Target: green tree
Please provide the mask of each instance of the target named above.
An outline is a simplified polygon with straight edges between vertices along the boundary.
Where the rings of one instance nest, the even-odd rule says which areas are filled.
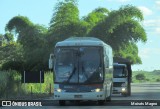
[[[19,63],[23,61],[23,49],[21,45],[15,42],[9,42],[11,43],[7,43],[0,47],[0,55],[1,53],[0,58],[0,64],[2,68],[3,69],[5,65],[5,69],[10,69],[14,69],[13,67],[11,68],[11,66],[9,65],[12,65],[16,66],[16,70],[21,69],[22,67],[21,65],[21,68],[18,68],[18,65],[15,63]],[[10,64],[8,63],[12,63],[13,64],[8,65]]]
[[[0,34],[0,46],[2,46],[3,40],[3,36],[4,35]]]
[[[146,79],[146,75],[145,77],[144,73],[140,73],[135,76],[136,79],[142,81],[140,80],[145,80]]]
[[[64,1],[58,2],[55,7],[54,10],[55,10],[52,17],[50,22],[50,26],[48,36],[48,40],[51,46],[52,45],[53,47],[53,43],[54,43],[60,40],[63,40],[71,36],[78,36],[76,35],[80,32],[76,30],[81,27],[79,27],[79,23],[81,25],[79,22],[79,12],[76,1],[74,0],[66,0]]]
[[[10,20],[6,26],[6,31],[11,33],[12,32],[14,31],[17,36],[17,43],[20,43],[23,47],[23,55],[24,59],[23,60],[25,64],[25,67],[28,71],[28,69],[32,70],[37,69],[44,69],[44,67],[42,68],[39,67],[45,66],[43,65],[48,63],[44,63],[44,56],[46,52],[44,52],[48,49],[46,49],[47,44],[46,35],[48,31],[45,27],[41,25],[33,24],[27,17],[21,16],[16,16]]]
[[[132,42],[124,44],[120,47],[120,49],[116,51],[115,49],[114,52],[114,56],[119,57],[121,57],[126,58],[130,60],[132,64],[134,63],[141,64],[142,62],[139,56],[138,55],[138,48],[136,44]]]
[[[87,30],[85,34],[88,34],[92,29],[92,28],[101,22],[103,22],[103,19],[104,21],[109,13],[109,10],[105,8],[100,7],[98,8],[97,8],[90,13],[86,16],[85,16],[81,19],[88,24],[85,25],[87,26]]]
[[[93,28],[88,34],[88,36],[94,36],[101,39],[102,40],[111,46],[115,52],[115,54],[123,55],[125,53],[126,53],[131,56],[125,56],[128,58],[135,64],[136,63],[141,63],[141,61],[139,57],[138,56],[138,52],[134,52],[137,53],[137,54],[133,56],[130,54],[131,50],[134,50],[131,52],[138,51],[138,49],[135,44],[139,41],[146,42],[147,38],[145,31],[141,25],[140,26],[140,21],[144,20],[143,19],[143,15],[142,13],[137,7],[129,5],[127,5],[120,8],[120,9],[115,11],[111,11],[106,18],[106,19],[99,23],[95,26]],[[134,49],[131,49],[130,52],[125,52],[127,51],[123,48],[129,44],[130,45],[129,47],[131,47],[132,44],[133,45]],[[119,53],[124,53],[122,54],[121,54]],[[135,58],[136,55],[136,60]],[[132,43],[130,44],[128,43]]]
[[[4,36],[4,41],[5,39],[7,43],[13,42],[14,41],[14,37],[13,34],[9,33],[5,33]]]

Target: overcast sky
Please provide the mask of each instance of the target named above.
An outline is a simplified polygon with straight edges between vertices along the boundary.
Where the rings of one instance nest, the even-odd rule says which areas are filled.
[[[146,31],[148,39],[147,43],[143,43],[139,42],[138,44],[139,50],[139,56],[141,57],[143,65],[136,65],[132,66],[133,71],[134,70],[146,70],[151,71],[156,69],[160,69],[160,18],[160,0],[79,0],[78,5],[78,6],[80,13],[80,17],[87,15],[90,12],[94,9],[98,7],[104,7],[110,10],[115,10],[119,9],[119,7],[123,5],[130,4],[136,6],[143,12],[144,16],[144,21],[142,22],[141,23],[144,28]],[[0,33],[3,34],[5,33],[4,28],[8,21],[15,16],[19,15],[26,16],[34,23],[39,24],[45,25],[47,28],[50,21],[51,17],[52,16],[54,7],[57,2],[57,0],[0,0]]]

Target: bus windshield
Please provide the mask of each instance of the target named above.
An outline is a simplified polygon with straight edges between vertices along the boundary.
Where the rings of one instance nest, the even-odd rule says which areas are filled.
[[[114,70],[113,77],[116,78],[123,78],[127,76],[127,69],[126,71],[125,67],[115,67]]]
[[[98,83],[103,81],[103,72],[101,56],[102,56],[102,48],[100,47],[57,47],[55,51],[56,58],[55,65],[55,82],[64,83]]]

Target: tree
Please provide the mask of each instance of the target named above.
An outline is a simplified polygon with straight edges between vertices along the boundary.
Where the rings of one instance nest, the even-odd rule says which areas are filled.
[[[44,69],[44,64],[48,64],[43,62],[46,62],[44,59],[47,44],[46,35],[48,31],[45,27],[41,25],[33,24],[27,17],[21,16],[16,16],[10,20],[6,26],[6,31],[11,33],[13,30],[18,37],[17,42],[18,43],[20,43],[23,47],[23,61],[25,65],[25,69],[31,69],[29,70],[40,69]]]
[[[86,16],[83,17],[82,20],[87,23],[87,32],[84,34],[87,34],[91,31],[93,27],[97,25],[99,23],[104,21],[102,20],[105,20],[109,12],[109,10],[105,8],[100,7],[98,8],[97,8],[90,13]]]
[[[4,36],[4,41],[5,39],[7,43],[13,42],[14,41],[14,37],[13,34],[9,33],[5,33]]]
[[[142,62],[139,56],[138,55],[138,48],[136,44],[132,42],[131,43],[127,43],[121,46],[119,50],[115,51],[117,50],[114,50],[114,56],[117,57],[121,57],[129,59],[132,64],[134,63],[141,64]]]
[[[63,40],[69,37],[74,36],[89,36],[96,37],[102,40],[108,44],[112,47],[114,52],[114,56],[120,56],[129,59],[133,64],[137,63],[141,63],[141,59],[138,55],[138,48],[136,44],[139,41],[146,42],[147,39],[145,31],[140,23],[143,19],[143,15],[139,9],[134,6],[128,5],[122,7],[118,10],[110,11],[108,9],[100,7],[94,10],[86,16],[80,19],[79,16],[79,11],[77,5],[77,0],[60,0],[55,6],[53,15],[50,22],[50,26],[48,29],[42,25],[35,24],[30,21],[27,17],[23,16],[16,16],[11,19],[8,23],[5,28],[6,32],[4,35],[0,35],[0,39],[5,39],[7,43],[5,43],[3,47],[0,48],[0,52],[7,53],[0,56],[1,59],[7,56],[6,54],[10,53],[13,49],[14,53],[18,49],[20,50],[17,55],[24,58],[20,58],[24,63],[25,68],[32,70],[39,69],[43,69],[47,68],[48,62],[49,53],[53,50],[55,45],[57,41]],[[6,63],[10,61],[6,58],[2,63]],[[14,49],[11,47],[14,42],[15,44]],[[15,58],[15,55],[9,59]],[[7,49],[10,51],[2,51]],[[17,39],[15,43],[14,39]]]
[[[0,34],[0,46],[2,46],[3,41],[3,37],[4,38],[2,34]]]
[[[54,10],[55,10],[52,17],[50,22],[50,26],[48,35],[48,39],[49,43],[53,46],[54,43],[58,41],[63,40],[71,36],[75,36],[76,34],[76,37],[78,33],[77,29],[80,28],[79,25],[80,24],[79,21],[79,11],[75,0],[66,0],[64,1],[58,2]]]
[[[11,69],[18,70],[23,69],[22,65],[23,67],[22,61],[23,63],[23,49],[21,45],[15,42],[10,42],[12,43],[7,43],[0,47],[0,55],[1,53],[0,58],[0,64],[2,68],[3,69],[8,70],[6,69]],[[20,64],[18,66],[18,63],[22,63]],[[15,66],[14,68],[10,66]]]
[[[129,5],[127,5],[120,8],[120,9],[115,11],[111,11],[105,19],[101,22],[100,22],[95,26],[93,28],[88,34],[88,36],[94,36],[101,39],[102,40],[111,46],[115,52],[115,54],[120,54],[124,50],[124,45],[128,45],[131,41],[132,44],[130,46],[136,43],[139,41],[146,42],[147,38],[145,31],[141,25],[140,26],[140,21],[144,20],[143,19],[143,15],[142,13],[137,7]],[[131,55],[128,57],[132,62],[136,63],[140,63],[141,61],[139,57],[138,56],[138,51],[137,54],[133,56]],[[134,46],[134,48],[138,48],[135,45]],[[134,56],[137,56],[135,60],[134,58],[135,58]],[[130,53],[127,52],[127,54],[131,54]],[[124,53],[126,53],[126,51],[123,52]],[[133,49],[132,49],[132,50],[136,51]],[[122,54],[121,54],[122,56],[124,55]],[[116,53],[117,52],[119,53]]]
[[[144,73],[140,73],[135,76],[137,80],[145,80],[146,79],[146,75],[145,77]]]

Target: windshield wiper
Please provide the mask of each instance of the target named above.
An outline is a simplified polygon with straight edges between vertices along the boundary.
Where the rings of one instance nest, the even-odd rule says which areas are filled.
[[[96,71],[95,70],[89,78],[86,78],[88,79],[84,82],[86,83],[90,83],[90,82],[95,80],[100,81],[99,70],[97,68]]]
[[[74,65],[74,67],[71,74],[66,82],[66,83],[70,83],[69,82],[71,78],[75,72],[76,71],[76,67]]]

